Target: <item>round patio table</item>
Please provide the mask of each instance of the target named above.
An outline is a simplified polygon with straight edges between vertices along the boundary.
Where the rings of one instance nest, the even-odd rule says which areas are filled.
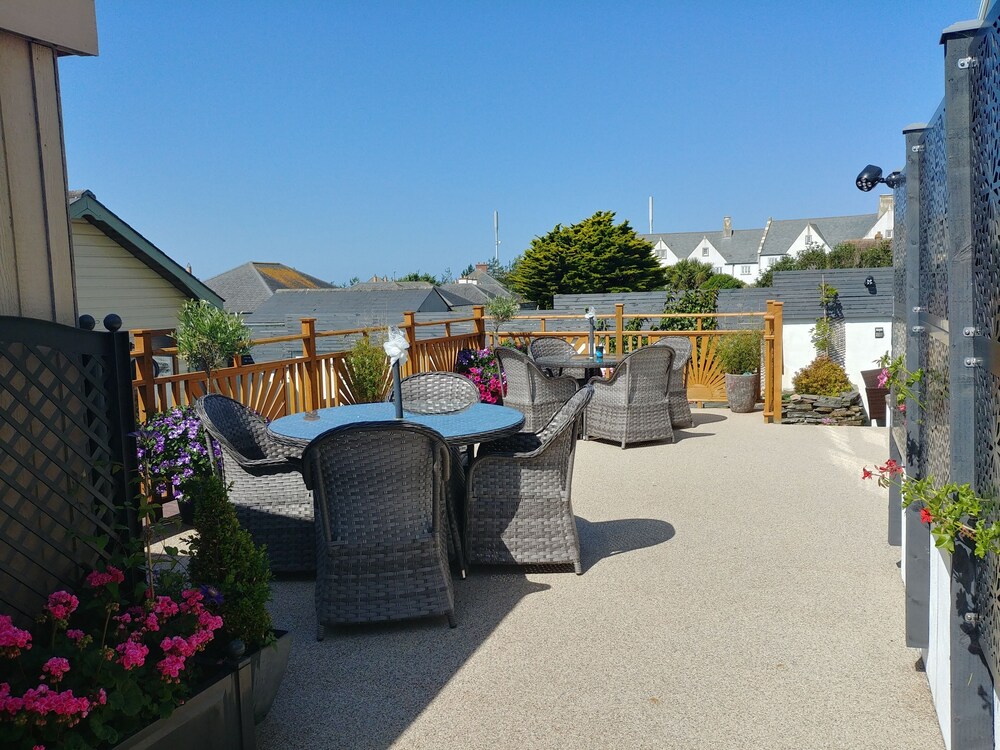
[[[600,375],[603,368],[614,368],[624,357],[612,354],[606,354],[599,360],[590,355],[580,354],[565,356],[545,356],[533,360],[538,367],[552,371],[561,371],[565,369],[583,368],[586,376],[583,380],[587,380],[594,375]]]
[[[403,409],[403,420],[427,426],[441,434],[449,444],[460,446],[501,438],[518,432],[524,423],[524,415],[518,410],[509,407],[479,403],[458,411],[445,413],[419,413]],[[347,405],[294,414],[276,419],[269,424],[268,429],[281,438],[307,442],[332,428],[360,422],[372,422],[395,421],[395,406],[391,401],[365,404]]]
[[[403,409],[403,421],[424,425],[438,432],[451,446],[456,457],[460,446],[501,438],[518,432],[524,423],[524,415],[514,408],[478,403],[457,411],[444,413],[419,413]],[[307,443],[324,432],[335,427],[364,422],[395,422],[395,404],[390,402],[364,404],[347,405],[294,414],[276,419],[268,425],[268,430],[281,440]],[[461,510],[464,506],[465,478],[464,468],[460,460],[453,463],[451,498],[446,505],[448,522],[451,532],[451,546],[460,567],[462,578],[466,577],[466,563],[461,541],[464,523]]]

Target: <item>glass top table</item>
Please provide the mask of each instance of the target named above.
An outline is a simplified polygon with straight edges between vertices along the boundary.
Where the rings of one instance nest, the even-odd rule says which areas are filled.
[[[409,411],[404,407],[402,420],[426,426],[440,433],[448,443],[456,445],[467,445],[508,436],[519,431],[524,423],[524,415],[518,410],[509,407],[478,403],[459,411],[444,413],[421,413]],[[283,438],[307,442],[332,428],[362,422],[376,422],[395,421],[395,406],[391,401],[365,404],[347,405],[294,414],[276,419],[269,424],[268,430]]]

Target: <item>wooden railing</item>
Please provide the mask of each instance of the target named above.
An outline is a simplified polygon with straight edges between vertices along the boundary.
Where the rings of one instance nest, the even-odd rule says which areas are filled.
[[[300,334],[254,340],[252,346],[299,341],[303,354],[287,359],[228,367],[207,373],[200,371],[154,376],[154,356],[176,357],[176,347],[153,348],[153,338],[172,332],[156,330],[135,330],[135,377],[133,385],[140,422],[149,415],[191,403],[210,390],[235,398],[271,419],[289,414],[356,402],[347,359],[349,351],[318,353],[317,340],[330,337],[361,336],[384,332],[382,327],[316,332],[314,319],[302,319]],[[763,332],[764,421],[780,421],[782,341],[781,303],[769,301],[766,313],[662,314],[625,314],[623,304],[616,305],[613,329],[595,331],[595,340],[612,352],[627,352],[669,336],[687,336],[691,342],[693,355],[688,367],[688,397],[695,403],[725,402],[724,377],[714,353],[720,336],[734,331],[725,329],[702,330],[702,322],[707,318],[761,317]],[[415,321],[415,313],[407,312],[399,326],[410,342],[409,357],[403,368],[403,376],[426,371],[452,371],[461,348],[480,348],[494,343],[495,333],[486,331],[486,317],[482,306],[475,306],[472,317],[437,321]],[[581,351],[587,350],[588,330],[547,331],[545,322],[560,319],[582,320],[582,316],[541,313],[516,317],[500,333],[501,340],[524,343],[536,336],[562,337]],[[626,331],[627,321],[636,319],[695,318],[695,329],[680,331]],[[433,326],[445,329],[445,336],[419,339],[419,330]],[[539,321],[539,331],[519,331],[517,321]],[[452,333],[452,326],[472,323],[469,333]]]

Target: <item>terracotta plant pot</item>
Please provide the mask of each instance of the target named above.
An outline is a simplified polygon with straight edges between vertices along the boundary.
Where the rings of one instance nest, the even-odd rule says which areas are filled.
[[[725,374],[725,386],[730,409],[735,413],[748,413],[753,411],[760,395],[760,386],[759,373],[752,374]]]

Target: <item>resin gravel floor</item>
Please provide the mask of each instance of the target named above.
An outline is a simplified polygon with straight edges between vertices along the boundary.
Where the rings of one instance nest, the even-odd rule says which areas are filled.
[[[596,441],[578,443],[572,498],[582,542],[584,575],[567,570],[476,569],[455,584],[457,628],[449,630],[444,618],[334,631],[316,642],[312,580],[281,580],[274,585],[274,622],[295,634],[289,668],[270,716],[258,728],[258,746],[264,750],[387,748],[541,749],[548,748],[809,749],[944,748],[925,675],[914,670],[919,653],[904,646],[899,549],[886,545],[886,491],[860,479],[862,465],[886,459],[886,429],[764,425],[761,414],[735,415],[724,409],[695,410],[696,427],[677,432],[677,442],[628,448]]]

